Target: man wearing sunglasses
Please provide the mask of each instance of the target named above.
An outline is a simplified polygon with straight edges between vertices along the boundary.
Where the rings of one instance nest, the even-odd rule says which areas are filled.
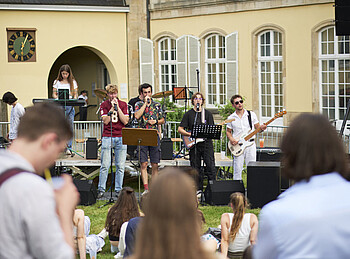
[[[226,134],[229,140],[232,145],[238,145],[241,135],[250,131],[251,130],[260,128],[262,131],[266,129],[266,125],[260,125],[256,115],[254,112],[245,110],[243,107],[243,100],[242,96],[238,95],[233,95],[231,99],[232,106],[235,108],[235,112],[228,117],[228,120],[233,119],[235,120],[227,124]],[[256,161],[256,147],[255,143],[244,150],[242,155],[235,157],[234,155],[234,180],[242,180],[242,173],[244,162],[247,166],[250,161]]]
[[[197,182],[197,197],[201,198],[203,189],[203,182],[204,172],[201,172],[201,162],[202,158],[206,165],[208,173],[208,179],[213,181],[215,174],[215,164],[213,144],[211,139],[204,139],[201,143],[197,138],[197,143],[191,147],[189,153],[190,157],[190,161],[191,167],[196,169],[198,173]],[[203,94],[198,92],[192,96],[191,100],[193,108],[185,113],[180,124],[178,128],[178,132],[185,137],[191,137],[191,131],[195,124],[202,124],[213,125],[214,121],[213,116],[210,111],[206,110],[203,106],[205,100]]]

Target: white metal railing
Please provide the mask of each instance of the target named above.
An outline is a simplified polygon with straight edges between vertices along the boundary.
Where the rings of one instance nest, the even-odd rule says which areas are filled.
[[[85,143],[78,141],[81,140],[85,140],[90,137],[101,139],[101,121],[87,121],[81,122],[75,120],[73,128],[74,133],[73,140],[73,149],[79,152],[84,151],[84,147]],[[259,147],[259,139],[264,139],[264,146],[267,147],[275,148],[279,147],[282,137],[285,131],[289,127],[285,126],[268,126],[266,130],[262,133],[258,133],[256,137],[256,143]],[[215,152],[225,151],[226,155],[230,154],[227,148],[226,126],[224,125],[223,127],[221,139],[214,141],[214,148]],[[180,123],[181,122],[172,122],[168,121],[166,126],[169,138],[181,138],[181,136],[178,132],[177,129]],[[9,128],[9,122],[0,122],[0,133],[4,138],[8,132]],[[350,139],[349,135],[343,135],[342,139],[345,147],[348,153],[350,153]],[[181,142],[174,142],[174,152],[178,152],[181,148]]]

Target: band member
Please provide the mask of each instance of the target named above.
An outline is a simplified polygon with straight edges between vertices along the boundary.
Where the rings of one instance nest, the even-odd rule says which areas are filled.
[[[235,112],[228,117],[228,120],[235,119],[235,120],[227,124],[226,134],[229,140],[232,145],[238,145],[241,135],[248,132],[254,128],[255,129],[260,128],[261,131],[265,130],[267,126],[263,124],[260,125],[256,115],[254,112],[245,110],[243,107],[243,100],[242,96],[238,95],[233,95],[231,99],[232,106],[235,108]],[[256,161],[256,147],[255,143],[244,150],[243,154],[237,157],[234,156],[234,180],[241,180],[244,161],[247,166],[250,161]]]
[[[152,85],[145,83],[140,86],[143,99],[135,104],[135,118],[138,119],[140,128],[151,129],[157,129],[159,133],[158,126],[164,123],[163,112],[160,103],[155,101],[151,98],[152,94]],[[144,186],[145,192],[148,192],[148,177],[147,173],[148,157],[148,153],[149,153],[151,165],[152,165],[152,177],[156,177],[158,174],[158,164],[160,161],[160,143],[159,134],[158,135],[158,146],[140,146],[141,174]]]
[[[198,172],[199,176],[197,179],[197,195],[201,194],[203,190],[203,178],[204,174],[201,170],[201,162],[202,158],[206,165],[208,172],[208,179],[212,181],[215,177],[216,168],[215,170],[215,162],[213,144],[211,139],[205,139],[205,142],[198,142],[195,147],[193,145],[189,152],[190,157],[190,161],[191,167],[195,168]],[[214,121],[213,117],[210,111],[206,110],[203,106],[205,101],[203,94],[198,92],[192,96],[191,101],[194,107],[190,110],[185,113],[180,124],[178,128],[179,133],[186,137],[191,137],[191,131],[195,125],[200,124],[204,124],[213,125]]]
[[[108,84],[106,88],[109,100],[104,101],[101,105],[100,110],[103,123],[102,145],[101,152],[101,164],[98,188],[98,198],[102,198],[103,195],[106,189],[106,182],[108,177],[108,173],[111,163],[111,148],[114,148],[116,170],[115,177],[115,188],[116,196],[118,196],[122,188],[123,184],[124,172],[126,156],[127,146],[122,144],[122,130],[128,122],[129,118],[128,113],[127,104],[117,98],[118,93],[118,89],[116,85]],[[117,121],[112,121],[110,125],[111,117],[115,117]],[[112,132],[110,131],[112,126]]]
[[[80,96],[79,94],[78,99],[84,100],[85,102],[84,106],[79,107],[79,120],[82,121],[86,121],[87,119],[87,114],[88,98],[88,91],[84,90],[83,89],[80,93]]]
[[[2,99],[4,103],[6,103],[12,107],[10,119],[10,130],[8,134],[7,135],[7,139],[11,142],[15,139],[17,138],[17,130],[20,120],[20,118],[24,115],[25,111],[24,107],[19,103],[17,97],[11,92],[7,92],[3,95]]]

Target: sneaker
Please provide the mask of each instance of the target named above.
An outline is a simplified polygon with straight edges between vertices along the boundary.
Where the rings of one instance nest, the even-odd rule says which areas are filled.
[[[108,235],[108,233],[105,228],[98,234],[97,235],[97,236],[103,238],[101,239],[105,239]]]
[[[140,195],[142,196],[150,191],[148,190],[144,190],[144,192]]]
[[[97,195],[97,199],[101,199],[104,195],[104,192],[103,191],[99,191]]]

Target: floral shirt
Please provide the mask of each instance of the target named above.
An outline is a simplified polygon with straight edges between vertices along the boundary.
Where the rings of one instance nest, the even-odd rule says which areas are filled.
[[[152,129],[157,129],[158,131],[158,124],[156,124],[152,125],[148,123],[148,120],[159,120],[163,118],[163,113],[162,108],[160,103],[155,101],[152,99],[151,105],[146,107],[144,112],[138,121],[139,125],[139,128]],[[143,105],[144,101],[141,100],[135,104],[135,112],[139,110]]]

